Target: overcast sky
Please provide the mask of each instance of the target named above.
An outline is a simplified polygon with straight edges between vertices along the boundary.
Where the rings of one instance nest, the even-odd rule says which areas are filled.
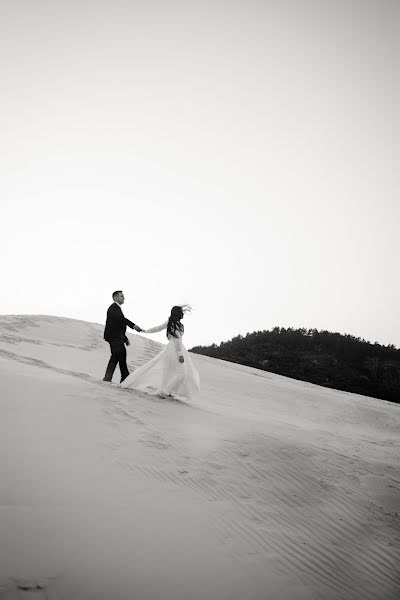
[[[238,334],[279,326],[312,327],[356,335],[372,341],[400,346],[399,220],[400,214],[400,118],[400,3],[396,0],[280,0],[200,1],[0,0],[0,116],[1,276],[0,313],[33,313],[59,315],[103,323],[113,290],[122,289],[126,295],[125,315],[146,328],[164,321],[174,303],[190,302],[195,309],[186,322],[186,347],[229,339]]]

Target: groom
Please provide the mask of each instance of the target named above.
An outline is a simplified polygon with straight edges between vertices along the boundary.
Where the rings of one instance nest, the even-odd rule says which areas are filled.
[[[126,361],[127,355],[125,345],[129,346],[130,343],[126,335],[126,325],[140,333],[142,329],[124,317],[121,307],[125,300],[123,292],[119,290],[114,292],[112,295],[114,302],[108,309],[107,314],[107,318],[104,333],[104,338],[110,345],[111,355],[103,381],[111,382],[115,369],[118,363],[120,368],[121,376],[121,383],[129,374]]]

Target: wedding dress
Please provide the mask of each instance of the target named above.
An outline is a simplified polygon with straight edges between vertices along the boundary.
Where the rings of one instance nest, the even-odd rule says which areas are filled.
[[[170,395],[174,397],[182,396],[190,400],[192,395],[200,390],[200,379],[199,374],[194,365],[189,353],[182,343],[182,337],[183,333],[177,330],[176,337],[168,335],[168,344],[161,352],[148,362],[137,369],[126,378],[120,385],[124,388],[130,388],[139,390],[153,395],[157,394]],[[144,331],[146,333],[154,333],[167,329],[168,320],[163,324]],[[184,363],[179,362],[179,356],[184,356]]]

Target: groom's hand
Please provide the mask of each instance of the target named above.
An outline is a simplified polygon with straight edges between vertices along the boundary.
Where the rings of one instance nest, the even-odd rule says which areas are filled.
[[[180,363],[184,363],[184,357],[183,356],[179,356],[179,361]]]
[[[142,332],[143,330],[143,329],[136,325],[135,324],[134,330],[136,330],[138,332]]]
[[[128,346],[130,345],[130,342],[128,338],[126,341],[125,339],[125,345]]]

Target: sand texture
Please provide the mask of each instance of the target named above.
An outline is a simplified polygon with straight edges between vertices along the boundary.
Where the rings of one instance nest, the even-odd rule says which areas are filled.
[[[192,355],[201,377],[201,393],[189,402],[163,400],[101,381],[110,353],[102,337],[103,325],[57,317],[39,316],[1,316],[0,325],[0,600],[396,600],[400,599],[400,405],[330,389],[198,355]],[[130,371],[159,352],[161,345],[145,335],[129,335],[128,364]]]

